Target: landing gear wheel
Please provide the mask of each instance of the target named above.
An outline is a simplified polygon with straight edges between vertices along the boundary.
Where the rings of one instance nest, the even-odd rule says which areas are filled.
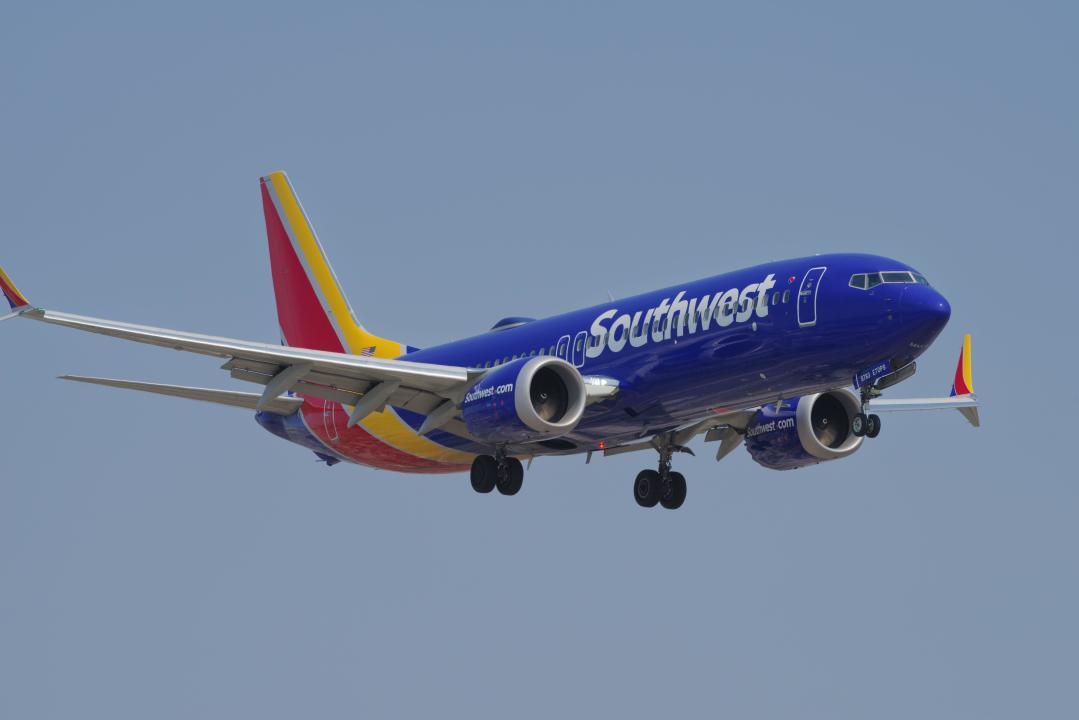
[[[675,472],[669,472],[668,481],[664,483],[663,492],[660,502],[665,509],[676,509],[680,508],[686,499],[687,491],[687,486],[685,478],[681,473]]]
[[[653,470],[643,470],[637,475],[634,485],[634,496],[638,504],[643,507],[650,508],[655,506],[659,501],[662,488],[659,473]]]
[[[524,473],[524,469],[522,464],[517,458],[506,458],[504,463],[501,475],[497,481],[497,487],[500,493],[504,495],[511,496],[517,494],[522,488]]]
[[[851,431],[855,436],[860,437],[864,436],[867,432],[868,418],[864,413],[859,412],[851,419]]]
[[[497,463],[493,457],[488,455],[480,455],[475,458],[471,467],[471,484],[473,489],[479,493],[490,493],[494,488],[498,479],[498,467]]]
[[[881,427],[881,421],[878,415],[874,414],[870,414],[867,419],[867,423],[865,427],[865,435],[870,438],[874,438],[879,435]]]

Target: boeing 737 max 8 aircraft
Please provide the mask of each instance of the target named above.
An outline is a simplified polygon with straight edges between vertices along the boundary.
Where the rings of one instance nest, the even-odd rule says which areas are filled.
[[[64,379],[244,407],[271,433],[309,449],[329,465],[345,461],[396,471],[433,473],[469,471],[476,492],[514,495],[521,489],[525,462],[542,455],[656,453],[659,465],[639,472],[632,486],[640,506],[679,508],[686,498],[686,480],[671,463],[699,435],[718,444],[717,461],[744,444],[754,461],[767,468],[784,470],[847,457],[880,432],[879,411],[958,409],[974,427],[979,422],[971,378],[970,337],[965,337],[950,396],[911,400],[882,399],[881,392],[915,373],[915,359],[928,349],[950,318],[949,302],[914,268],[890,258],[865,254],[831,254],[773,262],[538,320],[519,316],[501,319],[488,332],[424,350],[374,335],[357,322],[286,174],[275,172],[260,179],[281,344],[244,341],[136,325],[46,310],[33,305],[0,269],[0,286],[13,311],[0,319],[18,317],[220,358],[232,378],[264,386],[254,393],[79,376]]]

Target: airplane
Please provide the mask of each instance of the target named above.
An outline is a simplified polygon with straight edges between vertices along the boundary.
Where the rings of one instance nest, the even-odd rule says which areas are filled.
[[[848,457],[881,431],[880,411],[956,409],[976,428],[980,423],[972,381],[970,335],[965,336],[949,397],[885,400],[881,392],[915,374],[917,358],[928,349],[950,319],[950,303],[919,271],[897,260],[870,254],[827,254],[767,263],[545,318],[506,317],[478,335],[423,349],[373,334],[358,322],[286,173],[277,171],[259,179],[281,342],[277,344],[232,339],[138,325],[47,310],[32,304],[0,267],[0,287],[12,310],[0,319],[22,318],[222,359],[231,378],[264,386],[258,393],[72,375],[61,379],[247,408],[265,430],[310,450],[329,467],[343,461],[410,474],[468,472],[475,492],[516,495],[522,487],[526,465],[541,456],[585,455],[585,460],[631,452],[656,453],[657,466],[640,471],[633,482],[633,497],[641,507],[681,508],[687,496],[687,480],[671,466],[697,436],[718,444],[717,462],[743,444],[754,461],[767,469],[788,470]]]

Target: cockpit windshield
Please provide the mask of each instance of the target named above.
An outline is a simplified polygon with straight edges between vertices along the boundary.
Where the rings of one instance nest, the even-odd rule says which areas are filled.
[[[870,289],[882,284],[918,284],[926,286],[930,285],[927,279],[919,273],[908,271],[886,271],[882,272],[862,273],[852,275],[849,286],[859,289]]]

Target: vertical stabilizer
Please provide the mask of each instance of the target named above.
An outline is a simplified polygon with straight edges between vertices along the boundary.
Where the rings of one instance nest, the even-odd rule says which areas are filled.
[[[309,221],[285,173],[277,171],[261,178],[260,184],[268,239],[273,282],[278,316],[283,342],[290,346],[367,356],[388,358],[400,356],[406,350],[400,343],[381,338],[368,332],[358,323]]]

